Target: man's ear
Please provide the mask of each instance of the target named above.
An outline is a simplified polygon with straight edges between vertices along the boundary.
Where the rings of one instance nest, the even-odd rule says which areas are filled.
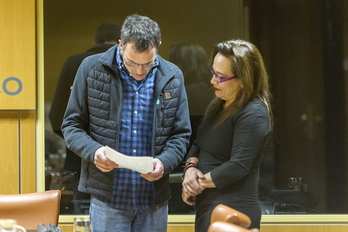
[[[122,49],[123,48],[123,44],[121,40],[119,38],[118,43],[119,41],[119,45]]]

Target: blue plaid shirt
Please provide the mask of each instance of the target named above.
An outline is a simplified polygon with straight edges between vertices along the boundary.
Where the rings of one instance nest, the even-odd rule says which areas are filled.
[[[120,137],[118,151],[126,155],[133,156],[152,156],[151,151],[153,117],[154,111],[154,89],[155,77],[157,70],[157,63],[150,71],[146,78],[139,84],[135,79],[131,77],[123,66],[123,62],[119,53],[120,51],[119,46],[116,55],[117,68],[119,69],[122,83],[123,97],[122,116],[120,132]],[[122,209],[147,209],[152,203],[152,195],[153,197],[152,183],[141,177],[140,173],[122,168],[116,168],[115,171],[112,199],[104,199],[104,202],[110,207]]]

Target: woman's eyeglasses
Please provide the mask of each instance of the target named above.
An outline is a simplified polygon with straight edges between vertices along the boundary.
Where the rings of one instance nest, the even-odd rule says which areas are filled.
[[[222,77],[217,74],[213,68],[214,67],[210,67],[211,72],[213,76],[219,80],[219,83],[225,82],[233,79],[237,77],[233,76],[235,77]]]

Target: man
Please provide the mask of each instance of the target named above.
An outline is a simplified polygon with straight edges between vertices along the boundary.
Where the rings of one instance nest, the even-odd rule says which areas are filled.
[[[77,70],[83,59],[91,55],[104,52],[108,49],[116,44],[120,38],[120,26],[112,23],[101,23],[98,27],[95,33],[95,46],[82,53],[71,56],[66,60],[62,68],[58,82],[55,94],[53,99],[49,116],[53,131],[60,136],[63,137],[61,129],[61,125],[63,120],[63,116],[65,111],[70,94],[71,89]],[[66,149],[66,157],[64,165],[64,169],[73,172],[74,176],[72,184],[73,193],[74,211],[75,214],[85,214],[85,211],[81,207],[84,201],[89,201],[90,197],[88,194],[78,191],[77,187],[79,182],[81,165],[81,158],[68,149]]]
[[[67,146],[82,158],[82,170],[79,187],[80,191],[92,194],[90,209],[90,215],[94,231],[140,231],[144,232],[165,231],[167,227],[168,201],[170,197],[169,174],[182,160],[185,154],[191,132],[187,98],[185,90],[182,72],[173,64],[160,57],[157,53],[161,40],[161,33],[158,24],[149,18],[135,14],[126,18],[121,30],[121,37],[119,44],[110,49],[105,53],[88,57],[82,63],[77,73],[65,115],[62,127],[64,136]],[[142,174],[123,168],[118,168],[118,164],[108,159],[105,154],[106,145],[128,156],[153,156],[153,171],[146,174]]]
[[[62,68],[49,114],[49,118],[54,132],[63,138],[61,128],[64,114],[70,94],[71,89],[77,70],[84,58],[95,54],[104,52],[108,49],[116,44],[120,38],[120,26],[112,23],[102,23],[97,27],[95,34],[95,46],[82,53],[71,56],[66,60]],[[64,165],[64,169],[72,172],[74,176],[72,183],[73,194],[74,210],[74,214],[85,214],[86,212],[81,207],[84,202],[89,202],[90,196],[88,194],[78,191],[77,187],[79,182],[81,165],[81,158],[68,149],[66,149],[66,157]]]

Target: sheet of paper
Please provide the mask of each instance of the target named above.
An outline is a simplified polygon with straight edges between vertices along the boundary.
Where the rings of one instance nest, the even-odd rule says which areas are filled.
[[[137,172],[146,174],[146,173],[154,171],[153,170],[153,157],[145,156],[138,157],[134,156],[128,156],[116,151],[110,147],[106,146],[106,157],[118,164],[119,164],[119,168],[125,168],[130,169]]]

